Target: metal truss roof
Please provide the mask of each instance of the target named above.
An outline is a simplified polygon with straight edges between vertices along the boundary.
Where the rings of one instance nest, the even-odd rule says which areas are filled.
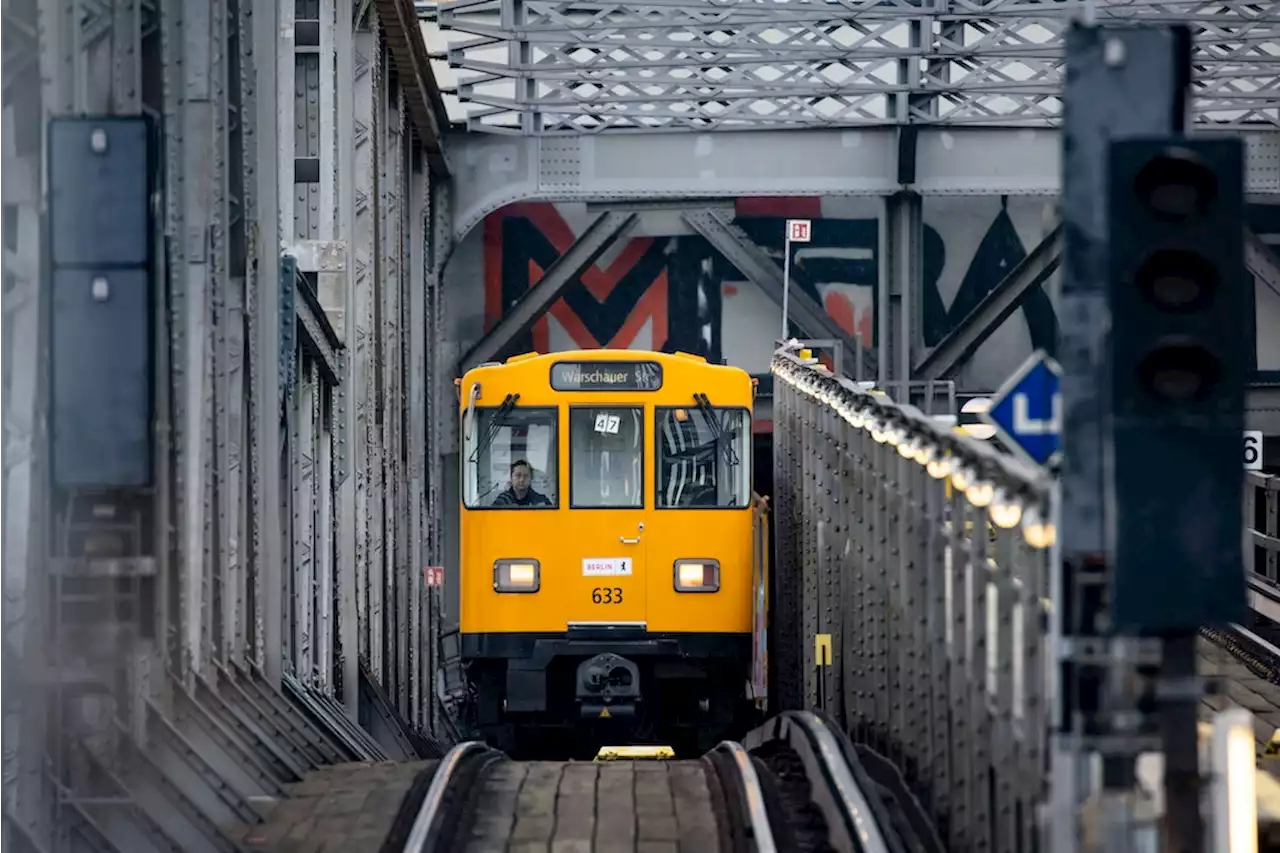
[[[696,131],[751,128],[868,126],[898,123],[1038,127],[1054,125],[1060,110],[1062,32],[1083,10],[1077,0],[573,0],[452,0],[418,4],[421,16],[451,32],[448,65],[458,71],[457,97],[468,106],[466,123],[473,130],[538,135],[624,131]],[[1280,126],[1280,3],[1189,0],[1096,0],[1093,7],[1098,23],[1158,22],[1191,24],[1196,42],[1197,119],[1229,127]]]

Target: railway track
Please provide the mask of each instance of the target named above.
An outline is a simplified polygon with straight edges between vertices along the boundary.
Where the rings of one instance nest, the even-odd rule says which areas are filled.
[[[1280,688],[1280,600],[1280,588],[1265,578],[1251,577],[1247,579],[1247,592],[1253,617],[1249,626],[1233,624],[1220,628],[1202,629],[1201,635],[1230,652],[1246,666],[1255,676]]]
[[[1198,672],[1208,680],[1212,690],[1201,701],[1201,718],[1207,722],[1217,712],[1232,706],[1246,707],[1253,715],[1256,753],[1261,762],[1268,743],[1280,725],[1280,623],[1280,588],[1266,578],[1250,577],[1247,582],[1251,614],[1244,624],[1231,624],[1200,629],[1203,641],[1198,652]]]
[[[408,794],[380,853],[505,853],[512,850],[596,851],[608,853],[696,851],[700,853],[940,853],[942,847],[894,773],[885,778],[885,767],[866,768],[844,735],[810,712],[787,712],[747,735],[742,742],[724,742],[697,760],[586,762],[517,762],[477,741],[456,745]]]

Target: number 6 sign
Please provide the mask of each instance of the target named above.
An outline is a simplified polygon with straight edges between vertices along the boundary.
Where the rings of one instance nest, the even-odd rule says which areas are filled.
[[[1263,470],[1263,432],[1255,430],[1244,431],[1244,470]]]

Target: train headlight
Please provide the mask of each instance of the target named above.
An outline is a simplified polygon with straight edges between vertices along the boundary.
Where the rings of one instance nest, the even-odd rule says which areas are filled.
[[[494,563],[494,589],[499,592],[516,593],[527,593],[538,592],[540,585],[540,562],[533,559],[500,559]]]
[[[674,588],[680,592],[715,592],[719,590],[720,576],[720,569],[718,561],[708,559],[677,560],[674,565]]]

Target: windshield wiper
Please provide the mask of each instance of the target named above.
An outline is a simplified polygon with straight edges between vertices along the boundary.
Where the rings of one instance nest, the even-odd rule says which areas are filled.
[[[719,449],[723,450],[726,463],[731,469],[739,464],[739,459],[729,439],[736,437],[736,429],[732,435],[727,435],[722,427],[706,394],[699,392],[694,394],[694,398],[699,410],[703,413],[713,434],[713,442]]]
[[[501,405],[495,413],[484,436],[469,457],[469,462],[476,462],[481,453],[486,450],[496,436],[499,429],[505,425],[503,420],[515,406],[520,394],[508,394]]]

